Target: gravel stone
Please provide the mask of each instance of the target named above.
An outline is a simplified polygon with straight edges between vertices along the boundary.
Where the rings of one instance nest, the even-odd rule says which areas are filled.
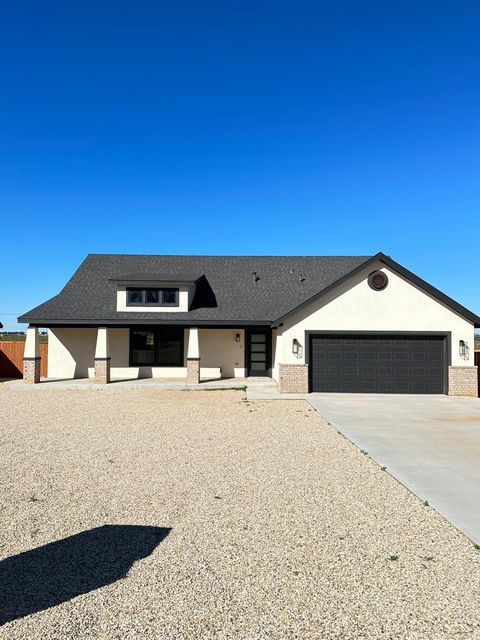
[[[19,554],[108,524],[171,528],[170,533],[147,555],[130,564],[123,578],[0,626],[1,639],[260,639],[266,638],[431,640],[480,638],[480,551],[439,514],[418,499],[299,400],[246,402],[241,391],[184,392],[147,390],[116,393],[58,390],[17,392],[0,383],[0,563]],[[94,546],[89,551],[100,567],[116,551]],[[29,588],[45,589],[45,574],[31,574]],[[12,585],[0,584],[0,604],[12,595]]]

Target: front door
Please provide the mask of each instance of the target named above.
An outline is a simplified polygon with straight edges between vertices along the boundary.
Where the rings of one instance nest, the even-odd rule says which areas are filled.
[[[271,347],[272,337],[270,329],[259,328],[247,330],[247,375],[252,376],[271,377]]]

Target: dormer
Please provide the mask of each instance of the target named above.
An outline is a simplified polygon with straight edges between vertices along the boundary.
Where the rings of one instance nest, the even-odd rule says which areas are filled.
[[[128,274],[108,279],[117,284],[117,311],[126,312],[145,312],[149,313],[162,312],[188,312],[194,297],[197,283],[202,276],[194,275],[134,273],[136,274]]]

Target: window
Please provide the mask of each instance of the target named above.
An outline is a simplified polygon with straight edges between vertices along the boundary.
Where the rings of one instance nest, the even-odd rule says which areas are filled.
[[[159,327],[154,329],[132,329],[130,342],[131,348],[130,366],[184,366],[184,359],[183,328],[179,327]]]
[[[132,347],[132,364],[137,365],[153,365],[155,362],[155,333],[152,331],[140,331],[134,330],[131,337]]]
[[[177,298],[178,290],[172,289],[163,289],[162,292],[162,304],[165,305],[174,305],[178,304],[177,302]]]
[[[127,297],[128,295],[128,303],[131,304],[143,304],[143,292],[139,290],[128,290]]]
[[[179,288],[150,288],[146,289],[132,288],[127,288],[127,306],[179,306]]]
[[[145,290],[145,300],[146,304],[158,304],[160,296],[159,295],[160,292],[158,290],[150,289],[149,290]]]
[[[158,349],[158,359],[160,365],[167,366],[183,366],[183,329],[169,328],[159,330]],[[179,331],[181,332],[181,336],[179,335]]]

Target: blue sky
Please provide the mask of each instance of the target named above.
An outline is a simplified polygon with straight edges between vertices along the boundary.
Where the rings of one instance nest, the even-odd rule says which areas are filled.
[[[383,251],[480,314],[480,274],[478,270],[480,226],[480,4],[476,1],[243,0],[156,2],[24,2],[1,3],[0,18],[0,317],[7,329],[16,328],[16,316],[57,293],[88,252],[238,254],[370,254]]]

